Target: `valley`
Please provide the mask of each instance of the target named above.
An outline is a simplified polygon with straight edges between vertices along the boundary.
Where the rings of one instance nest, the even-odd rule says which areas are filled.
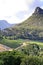
[[[41,7],[36,7],[36,8],[33,14],[26,20],[22,23],[15,25],[12,26],[7,28],[2,29],[2,31],[0,28],[0,65],[43,65],[43,9],[39,8]]]

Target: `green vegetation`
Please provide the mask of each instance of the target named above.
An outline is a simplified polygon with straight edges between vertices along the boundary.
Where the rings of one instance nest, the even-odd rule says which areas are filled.
[[[35,41],[37,42],[33,41],[29,41],[24,43],[27,44],[23,46],[18,48],[17,50],[21,51],[26,54],[29,55],[43,55],[43,42],[39,42]]]
[[[39,45],[39,47],[43,49],[43,42],[37,41],[29,41],[26,43],[31,44],[35,44]]]
[[[0,42],[2,44],[15,49],[18,48],[17,50],[19,50],[20,52],[23,52],[24,54],[28,54],[29,55],[31,54],[31,55],[36,55],[37,54],[37,55],[43,55],[43,42],[38,42],[38,41],[25,40],[27,39],[23,40],[23,39],[17,39],[17,40],[9,40],[9,39],[5,39],[4,37]],[[25,45],[25,44],[27,44]],[[25,44],[24,43],[25,43]],[[24,44],[24,45],[23,44]],[[19,47],[19,48],[18,47]]]
[[[23,54],[22,52],[17,51],[14,51],[10,52],[4,52],[0,53],[0,65],[43,65],[43,56],[35,56]]]
[[[16,48],[22,45],[23,41],[22,39],[15,40],[3,39],[0,41],[1,45],[2,44],[12,48]]]
[[[0,52],[0,65],[43,65],[43,42],[33,41],[26,39],[28,40],[25,39],[24,41],[23,39],[11,40],[7,38],[6,40],[6,38],[2,36],[2,38],[0,42],[0,43],[8,46],[14,48],[20,47],[20,48],[15,51],[16,50],[5,52]],[[26,47],[25,45],[21,47],[19,46],[23,45],[23,43],[26,43]]]
[[[22,45],[23,45],[24,41],[26,44],[35,44],[39,45],[39,47],[43,49],[43,42],[38,41],[34,41],[26,39],[18,39],[14,40],[6,39],[6,38],[2,36],[0,39],[0,43],[7,46],[12,48],[16,48]],[[1,38],[2,38],[2,39],[1,40]]]

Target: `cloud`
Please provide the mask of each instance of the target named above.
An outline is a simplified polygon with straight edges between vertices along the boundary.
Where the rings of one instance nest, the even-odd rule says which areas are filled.
[[[35,8],[36,7],[38,6],[43,7],[43,0],[0,0],[0,19],[4,19],[8,21],[10,23],[18,23],[23,20],[27,18],[28,16],[29,18],[29,16],[33,11]]]
[[[27,6],[26,5],[25,0],[3,0],[5,1],[1,0],[3,1],[0,0],[0,14],[2,15],[9,16],[7,15],[12,15],[19,11],[23,11],[27,10]]]
[[[18,21],[18,19],[15,15],[17,12],[22,11],[27,11],[28,10],[28,6],[27,8],[25,0],[0,0],[0,19],[4,19],[8,20],[8,22],[12,23],[11,21],[11,20],[15,22],[13,22],[14,23]],[[17,21],[15,21],[16,18]],[[9,17],[10,15],[10,19]]]
[[[25,0],[27,5],[28,9],[27,11],[21,11],[17,12],[16,16],[20,19],[22,18],[23,20],[25,17],[26,14],[26,17],[30,17],[28,16],[34,11],[36,7],[42,7],[43,9],[43,2],[40,0]]]
[[[30,15],[33,11],[34,10],[31,11],[30,5],[35,1],[33,0],[25,0],[24,3],[27,3],[25,4],[27,8],[25,8],[27,9],[23,11],[23,10],[17,12],[16,15],[18,18],[19,19],[25,19],[26,16],[26,18],[30,16]]]

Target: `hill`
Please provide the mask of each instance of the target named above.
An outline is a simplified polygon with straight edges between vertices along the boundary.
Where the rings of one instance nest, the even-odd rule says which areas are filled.
[[[7,28],[11,26],[11,24],[10,24],[5,20],[0,20],[0,28],[3,29]]]
[[[31,15],[33,16],[31,16],[26,20],[22,23],[17,25],[10,28],[8,28],[4,29],[4,34],[5,36],[9,36],[9,37],[13,36],[14,39],[22,38],[23,39],[38,40],[43,40],[43,9],[39,8],[41,7],[36,7],[36,8],[33,14]]]

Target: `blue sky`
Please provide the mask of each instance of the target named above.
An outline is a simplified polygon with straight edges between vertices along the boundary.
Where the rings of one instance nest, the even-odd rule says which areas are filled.
[[[43,0],[0,0],[0,20],[2,20],[2,19],[6,20],[10,23],[19,23],[26,19],[33,13],[34,9],[38,6],[42,8],[43,8]]]

